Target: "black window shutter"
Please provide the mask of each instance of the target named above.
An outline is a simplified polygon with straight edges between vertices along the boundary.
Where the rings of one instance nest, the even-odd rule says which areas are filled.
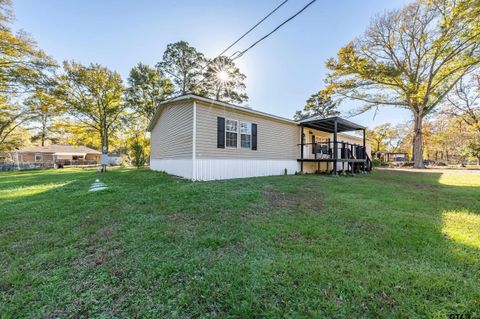
[[[316,143],[315,136],[312,136],[312,154],[315,154],[316,152]]]
[[[257,150],[257,124],[252,124],[252,150]]]
[[[217,117],[217,148],[225,148],[225,118],[221,117]]]

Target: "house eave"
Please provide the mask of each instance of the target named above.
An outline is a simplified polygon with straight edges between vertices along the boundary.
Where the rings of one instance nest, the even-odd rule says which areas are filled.
[[[152,119],[147,127],[147,131],[151,132],[155,126],[162,111],[164,106],[173,103],[181,101],[195,101],[200,102],[204,104],[209,104],[229,108],[235,110],[269,118],[295,125],[299,124],[293,120],[292,120],[271,114],[264,112],[246,108],[241,106],[215,100],[192,94],[187,94],[164,101],[160,103]]]

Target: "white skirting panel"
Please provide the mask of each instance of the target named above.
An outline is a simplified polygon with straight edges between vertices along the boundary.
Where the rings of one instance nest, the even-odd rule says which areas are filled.
[[[191,179],[193,178],[193,163],[192,159],[150,159],[150,169],[157,171],[161,171],[165,172],[169,174]]]
[[[287,174],[291,175],[300,170],[299,163],[295,160],[262,160],[258,159],[254,160],[250,159],[198,159],[197,157],[195,167],[196,175],[194,179],[203,181],[238,178],[243,178],[259,176],[282,175],[285,173],[285,169],[287,170]]]

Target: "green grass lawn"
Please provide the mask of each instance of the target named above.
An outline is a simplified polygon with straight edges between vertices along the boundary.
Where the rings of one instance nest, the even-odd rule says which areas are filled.
[[[444,318],[451,313],[480,314],[480,174],[464,172],[419,172],[381,171],[353,177],[335,177],[310,175],[273,177],[194,183],[147,170],[115,169],[103,175],[87,168],[0,173],[0,318],[31,317],[150,317],[154,318],[223,317],[325,317],[356,318],[361,317]],[[110,188],[98,193],[86,192],[97,177]]]

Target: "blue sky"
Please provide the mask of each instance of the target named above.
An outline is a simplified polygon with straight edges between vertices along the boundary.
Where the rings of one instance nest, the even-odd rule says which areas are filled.
[[[15,28],[21,28],[32,34],[39,46],[58,61],[74,59],[85,64],[96,62],[118,71],[125,80],[130,68],[139,62],[153,65],[160,60],[168,43],[185,40],[209,57],[214,57],[282,1],[255,0],[241,1],[230,0],[176,1],[140,0],[132,1],[110,0],[89,0],[77,1],[55,0],[13,0],[16,17]],[[339,48],[363,33],[371,18],[376,14],[405,5],[409,0],[319,0],[299,16],[262,42],[236,62],[247,77],[247,92],[250,98],[248,104],[255,109],[290,118],[296,110],[301,108],[309,95],[323,88],[323,80],[326,72],[325,63],[326,59],[335,55]],[[232,52],[243,49],[275,27],[306,4],[309,0],[290,0],[264,23],[235,46]],[[373,120],[373,113],[364,114],[351,119],[370,127],[386,122],[395,123],[410,119],[409,113],[404,110],[385,108]],[[350,102],[342,105],[344,111],[354,108],[355,104]]]

